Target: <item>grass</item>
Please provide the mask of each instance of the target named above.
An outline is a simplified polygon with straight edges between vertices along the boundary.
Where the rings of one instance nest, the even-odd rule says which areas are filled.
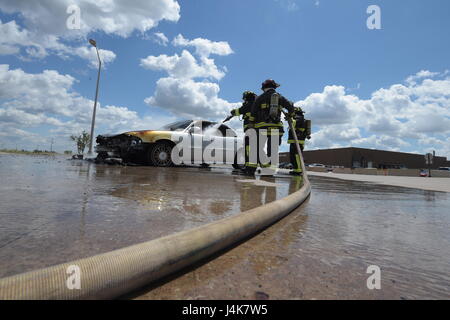
[[[19,154],[28,155],[55,155],[59,154],[54,151],[40,150],[36,150],[30,151],[22,149],[23,150],[9,149],[0,149],[0,152],[3,153]]]

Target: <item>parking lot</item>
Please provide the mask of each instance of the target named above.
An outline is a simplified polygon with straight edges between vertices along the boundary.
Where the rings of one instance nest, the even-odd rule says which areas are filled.
[[[445,257],[449,257],[450,193],[311,176],[312,194],[306,202],[284,219],[247,241],[211,259],[131,294],[125,298],[146,299],[342,299],[388,299],[449,298],[450,286],[450,265]],[[301,186],[301,180],[292,177],[255,179],[243,176],[229,166],[160,168],[141,166],[100,165],[85,161],[69,161],[64,156],[53,157],[10,155],[0,155],[0,176],[2,180],[0,212],[0,277],[7,276],[85,257],[153,239],[221,219],[284,197]],[[381,268],[381,290],[368,290],[366,269],[373,264]]]
[[[301,186],[298,180],[275,178],[264,178],[257,181],[241,175],[230,166],[207,168],[194,167],[160,168],[145,166],[100,165],[80,160],[72,161],[63,156],[51,157],[2,154],[0,158],[0,177],[3,183],[0,187],[2,198],[0,205],[0,277],[6,276],[77,259],[146,241],[191,228],[241,212],[284,197]]]

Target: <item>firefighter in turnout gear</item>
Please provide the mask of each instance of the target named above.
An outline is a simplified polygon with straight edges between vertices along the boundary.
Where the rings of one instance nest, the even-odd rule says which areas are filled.
[[[304,149],[305,139],[310,139],[311,131],[311,120],[305,120],[303,110],[299,107],[295,107],[295,111],[292,119],[292,123],[296,133],[301,150],[302,152]],[[293,170],[289,174],[298,175],[302,175],[302,169],[299,155],[297,151],[295,138],[290,129],[288,139],[288,144],[290,144],[290,161],[293,166]]]
[[[240,108],[235,109],[231,111],[231,117],[242,115],[243,119],[243,125],[244,133],[251,127],[254,120],[251,115],[251,108],[257,96],[254,92],[250,91],[244,91],[242,98],[244,102]],[[250,150],[249,137],[246,135],[244,139],[245,161],[245,165],[248,166],[249,164],[249,156]]]
[[[261,88],[264,92],[259,96],[256,99],[251,109],[251,115],[254,121],[254,127],[256,131],[257,139],[257,163],[252,163],[252,159],[255,160],[255,157],[251,154],[249,167],[251,167],[254,172],[259,164],[263,168],[271,167],[271,163],[262,163],[260,156],[262,151],[267,144],[267,157],[270,158],[272,154],[272,139],[278,139],[278,145],[281,144],[281,140],[284,132],[283,128],[283,124],[281,120],[281,114],[283,109],[287,110],[289,117],[294,113],[294,107],[292,103],[280,94],[276,92],[276,88],[281,86],[273,80],[270,79],[263,82]]]

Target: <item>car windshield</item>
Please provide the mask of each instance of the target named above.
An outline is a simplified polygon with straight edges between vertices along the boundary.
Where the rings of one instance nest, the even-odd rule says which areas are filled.
[[[181,131],[187,128],[192,122],[191,120],[182,120],[184,121],[179,121],[175,122],[165,125],[158,130],[167,131]]]

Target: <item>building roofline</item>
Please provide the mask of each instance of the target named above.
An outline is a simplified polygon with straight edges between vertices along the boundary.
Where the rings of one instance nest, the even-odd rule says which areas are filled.
[[[398,151],[387,150],[373,149],[366,148],[352,147],[344,147],[342,148],[338,148],[318,149],[306,150],[303,152],[316,151],[321,151],[340,150],[364,150],[381,152],[394,153],[398,154],[413,155],[417,156],[417,155],[421,156],[425,156],[423,154],[415,153],[404,152]],[[444,156],[438,156],[436,155],[435,157],[443,158],[448,159]]]

